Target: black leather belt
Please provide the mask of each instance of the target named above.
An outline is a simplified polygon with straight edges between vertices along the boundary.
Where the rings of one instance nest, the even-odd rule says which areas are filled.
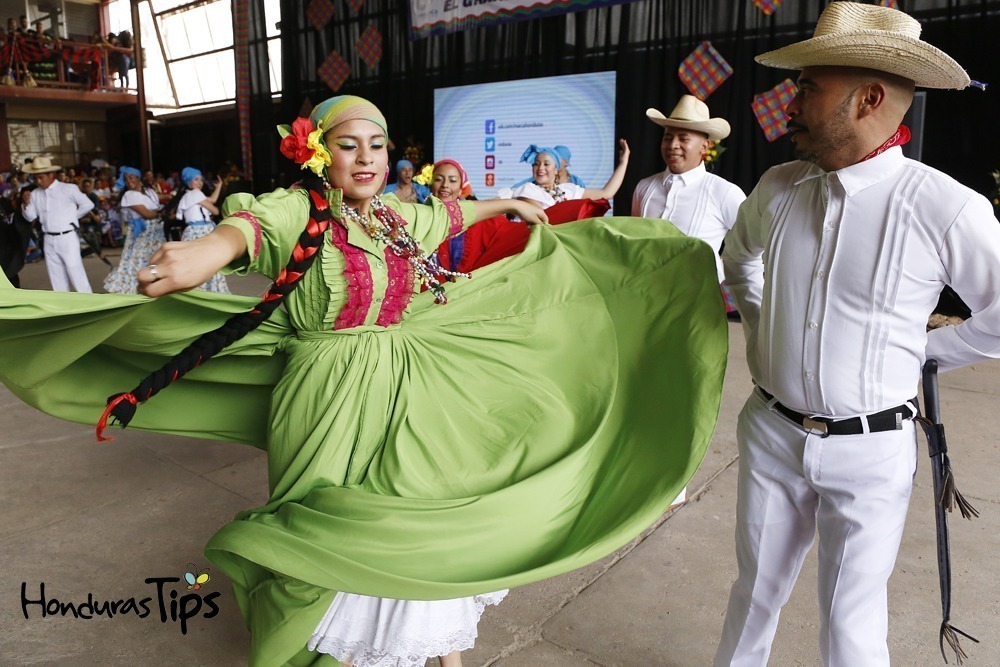
[[[70,229],[62,232],[45,232],[45,234],[53,236],[57,236],[66,234],[71,233],[77,231],[73,228]]]
[[[842,419],[832,419],[825,417],[807,415],[791,409],[775,400],[770,406],[808,432],[826,437],[830,435],[854,435],[866,433],[862,420],[867,420],[869,433],[897,430],[901,429],[903,420],[911,419],[916,416],[915,409],[908,404],[901,405],[872,414]],[[757,388],[768,401],[772,401],[775,397],[759,386]],[[916,406],[916,397],[911,403]]]

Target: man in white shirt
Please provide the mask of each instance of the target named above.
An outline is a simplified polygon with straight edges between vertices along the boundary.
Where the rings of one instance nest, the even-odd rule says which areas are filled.
[[[1000,355],[1000,227],[987,200],[944,174],[904,157],[899,146],[910,134],[899,124],[912,100],[914,86],[963,89],[970,78],[953,59],[919,39],[920,23],[899,11],[872,5],[834,1],[822,13],[813,38],[757,57],[761,64],[800,71],[797,94],[785,110],[798,160],[769,169],[743,205],[723,251],[726,278],[743,314],[749,367],[756,385],[739,418],[737,431],[740,453],[736,546],[739,576],[733,587],[715,665],[765,666],[780,613],[818,529],[819,565],[820,654],[825,665],[836,667],[887,667],[887,584],[899,547],[917,461],[913,399],[924,358],[936,358],[944,370]],[[968,301],[974,316],[960,326],[926,332],[927,321],[946,282]]]
[[[62,167],[54,165],[49,157],[39,156],[23,168],[24,173],[33,174],[38,187],[31,194],[30,199],[23,209],[23,216],[29,221],[39,220],[44,235],[44,251],[47,271],[54,291],[70,291],[70,283],[77,292],[92,292],[81,258],[80,241],[77,231],[79,218],[94,208],[94,204],[76,185],[59,181],[56,176]]]
[[[655,109],[647,109],[647,117],[665,129],[661,143],[661,153],[667,169],[642,180],[637,185],[632,198],[632,215],[638,217],[664,218],[685,234],[705,241],[718,253],[726,234],[735,222],[738,209],[747,196],[739,187],[706,170],[704,160],[711,142],[720,141],[730,134],[729,122],[721,118],[711,118],[706,104],[692,95],[683,95],[668,117]],[[716,257],[718,279],[721,284],[724,278],[721,260]]]

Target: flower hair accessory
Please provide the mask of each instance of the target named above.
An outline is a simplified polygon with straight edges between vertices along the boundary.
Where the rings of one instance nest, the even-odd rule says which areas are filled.
[[[710,169],[716,165],[723,152],[727,151],[727,147],[722,145],[721,140],[717,141],[709,141],[709,145],[704,158],[705,166]]]
[[[304,169],[308,169],[318,176],[322,177],[326,167],[330,166],[332,159],[329,152],[323,143],[322,137],[324,132],[322,126],[314,126],[309,118],[298,117],[291,126],[280,124],[277,128],[282,138],[279,151]]]
[[[433,180],[434,165],[428,163],[423,165],[417,174],[413,177],[413,181],[425,186],[430,186]]]

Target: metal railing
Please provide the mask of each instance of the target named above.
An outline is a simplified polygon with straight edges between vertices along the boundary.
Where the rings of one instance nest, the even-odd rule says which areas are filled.
[[[127,74],[129,66],[134,67],[134,55],[132,49],[113,46],[105,42],[97,43],[86,43],[42,37],[29,36],[18,33],[0,33],[0,86],[18,86],[73,90],[126,92],[135,90],[134,77]],[[127,88],[122,84],[126,78],[133,79]]]

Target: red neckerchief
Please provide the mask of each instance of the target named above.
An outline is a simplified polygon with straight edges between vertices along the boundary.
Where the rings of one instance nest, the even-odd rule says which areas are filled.
[[[864,161],[872,158],[895,146],[906,144],[911,139],[911,132],[906,126],[900,125],[894,134],[885,142],[860,161]]]

